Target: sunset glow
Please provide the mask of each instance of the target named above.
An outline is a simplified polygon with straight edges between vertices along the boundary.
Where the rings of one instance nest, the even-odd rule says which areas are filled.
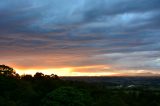
[[[24,70],[16,69],[17,72],[21,75],[30,74],[28,75],[33,75],[37,72],[41,72],[47,75],[50,75],[54,73],[55,74],[62,76],[105,76],[103,75],[108,76],[115,76],[118,74],[116,73],[109,72],[99,73],[92,73],[86,72],[80,73],[82,72],[77,72],[71,71],[74,69],[70,68],[61,68],[59,69],[43,69],[45,70],[38,69],[40,70],[36,69],[28,69]]]
[[[17,68],[15,69],[16,71],[17,72],[21,75],[25,74],[29,74],[33,75],[37,72],[41,72],[47,75],[56,74],[62,76],[105,76],[103,75],[107,76],[116,75],[116,73],[108,72],[104,72],[100,73],[98,72],[92,73],[93,69],[106,69],[110,67],[102,65],[98,65],[96,66],[86,66],[82,67],[84,66],[78,67],[62,68],[57,68],[43,69],[39,68],[41,69],[19,69]]]
[[[66,76],[72,75],[72,69],[70,68],[58,68],[56,69],[14,69],[21,75],[25,74],[29,74],[33,75],[37,72],[41,72],[47,75],[55,74],[59,75]]]

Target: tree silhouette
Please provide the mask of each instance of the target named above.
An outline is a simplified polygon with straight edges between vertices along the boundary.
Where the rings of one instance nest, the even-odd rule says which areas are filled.
[[[19,77],[19,76],[15,71],[14,69],[8,66],[4,65],[0,65],[0,75],[14,77]]]
[[[26,80],[32,80],[33,76],[32,78],[32,75],[23,75],[22,74],[21,79]]]
[[[14,69],[8,66],[4,65],[0,65],[0,106],[160,106],[160,87],[159,83],[160,79],[156,79],[158,84],[159,85],[151,85],[148,89],[145,84],[144,86],[143,84],[139,87],[133,89],[124,87],[122,88],[118,88],[113,86],[113,84],[103,83],[89,83],[76,81],[72,81],[60,79],[57,75],[53,74],[49,75],[45,75],[41,72],[37,72],[34,76],[30,75],[22,75],[21,77],[17,77],[18,75],[14,70]]]
[[[39,72],[37,72],[34,76],[35,79],[40,79],[44,78],[45,75],[43,73]]]
[[[59,78],[56,74],[52,74],[49,76],[53,79],[59,79]]]

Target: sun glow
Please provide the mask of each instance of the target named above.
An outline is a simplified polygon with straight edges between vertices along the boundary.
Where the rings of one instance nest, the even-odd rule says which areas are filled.
[[[29,69],[20,67],[22,68],[15,68],[16,72],[21,75],[25,74],[29,74],[33,75],[37,72],[41,72],[47,75],[56,74],[59,76],[113,76],[117,74],[117,73],[102,71],[103,72],[96,71],[99,70],[103,70],[111,68],[109,67],[111,66],[103,65],[95,65],[91,66],[84,66],[74,67],[70,67],[54,68],[33,68]]]
[[[91,73],[87,72],[74,72],[72,68],[62,68],[58,69],[45,69],[41,70],[35,69],[28,69],[24,70],[23,68],[23,70],[19,69],[15,69],[17,70],[15,71],[21,75],[25,74],[29,74],[33,75],[37,72],[41,72],[47,75],[56,74],[60,76],[113,76],[117,74],[115,73],[108,72],[102,73],[95,73],[89,72]]]
[[[37,72],[41,72],[47,75],[54,74],[61,75],[62,76],[66,76],[71,75],[72,71],[72,69],[70,68],[55,68],[53,69],[15,69],[17,73],[19,73],[21,75],[25,74],[29,74],[33,75]]]
[[[79,72],[73,71],[76,69],[70,68],[56,68],[54,69],[15,69],[17,73],[21,75],[28,74],[33,75],[37,72],[41,72],[47,75],[56,74],[59,76],[113,76],[117,75],[117,73],[107,72],[98,73],[100,72]]]

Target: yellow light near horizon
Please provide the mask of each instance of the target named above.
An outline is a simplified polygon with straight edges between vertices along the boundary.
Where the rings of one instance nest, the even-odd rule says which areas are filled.
[[[47,75],[56,74],[59,76],[112,76],[117,75],[117,73],[107,72],[99,72],[101,73],[95,72],[97,73],[91,72],[76,72],[72,71],[75,69],[71,68],[56,68],[54,69],[16,69],[16,72],[20,74],[21,75],[28,74],[33,75],[37,72],[41,72]]]
[[[29,74],[33,75],[37,72],[41,72],[47,75],[56,74],[59,76],[110,76],[114,74],[115,73],[107,72],[96,72],[92,71],[90,72],[86,72],[89,70],[98,69],[96,70],[101,69],[108,69],[109,67],[110,66],[102,65],[94,65],[92,66],[83,66],[75,67],[59,68],[40,68],[36,69],[38,68],[33,69],[17,68],[15,69],[17,73],[19,73],[21,75],[25,74]]]
[[[56,68],[52,69],[15,69],[17,73],[19,73],[21,75],[25,74],[29,74],[33,75],[37,72],[42,72],[42,73],[47,75],[56,74],[62,76],[70,76],[72,72],[72,69],[70,68]]]

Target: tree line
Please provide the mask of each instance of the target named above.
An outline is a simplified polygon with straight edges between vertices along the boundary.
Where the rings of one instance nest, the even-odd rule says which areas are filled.
[[[8,66],[4,65],[0,65],[0,106],[160,106],[160,90],[155,90],[143,88],[129,89],[122,88],[120,89],[110,88],[106,87],[109,85],[105,85],[98,83],[92,83],[74,81],[70,81],[62,80],[61,78],[54,74],[49,75],[45,75],[42,73],[37,72],[34,76],[30,75],[21,75],[21,76],[12,68]]]

